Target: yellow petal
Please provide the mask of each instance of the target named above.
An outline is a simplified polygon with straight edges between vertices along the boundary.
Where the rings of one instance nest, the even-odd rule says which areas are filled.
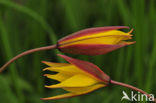
[[[64,47],[64,45],[68,46],[66,45],[79,44],[115,44],[121,40],[124,39],[129,38],[131,35],[128,33],[123,32],[118,30],[114,30],[110,31],[99,33],[94,34],[90,35],[88,35],[84,36],[69,40],[61,42],[61,45],[62,43]]]
[[[55,96],[46,98],[41,98],[41,100],[49,100],[60,99],[73,97],[78,96],[89,93],[95,90],[106,86],[103,84],[98,84],[93,86],[82,88],[84,87],[80,88],[64,88],[65,90],[70,91],[71,91],[71,93],[67,93],[62,95]]]
[[[49,66],[54,67],[58,67],[70,65],[69,63],[57,63],[51,62],[43,61],[41,62]]]
[[[41,98],[41,100],[51,100],[60,99],[72,97],[77,96],[77,94],[71,93],[68,93],[64,94],[56,96],[45,98]]]
[[[60,81],[60,82],[65,80],[71,77],[73,75],[69,75],[64,73],[58,73],[53,75],[49,74],[45,74],[44,76],[49,77],[47,78],[54,79]]]
[[[67,65],[59,67],[49,67],[42,70],[45,70],[43,71],[48,70],[61,73],[72,76],[72,75],[81,74],[86,75],[91,77],[92,78],[92,76],[90,76],[91,75],[87,73],[80,69],[74,65],[70,64],[71,65]]]
[[[48,70],[57,72],[61,72],[67,74],[73,74],[84,73],[86,72],[84,72],[77,67],[73,65],[70,64],[70,65],[58,67],[49,67],[42,70]]]
[[[104,84],[97,84],[87,87],[82,87],[68,88],[63,88],[63,89],[68,91],[71,92],[78,93],[82,94],[90,92],[102,87],[106,87],[105,86]]]
[[[84,87],[93,85],[97,83],[98,82],[100,82],[86,75],[79,74],[77,75],[76,75],[60,83],[55,85],[46,86],[44,87],[51,88],[58,88],[73,87]]]

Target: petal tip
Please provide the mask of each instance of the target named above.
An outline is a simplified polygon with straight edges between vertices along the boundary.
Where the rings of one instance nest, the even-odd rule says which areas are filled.
[[[116,30],[119,29],[130,29],[130,27],[128,26],[111,26],[107,28],[113,28],[114,31],[116,28]]]
[[[59,85],[59,84],[56,84],[52,85],[46,85],[43,87],[48,88],[66,88],[62,86]]]
[[[40,98],[40,100],[47,100],[44,98]]]
[[[75,96],[79,96],[76,94],[71,93],[67,93],[65,94],[59,95],[51,97],[45,98],[39,98],[42,100],[54,100],[59,99],[70,98]]]
[[[49,76],[49,74],[45,74],[42,76],[47,76],[45,77]]]
[[[120,29],[125,28],[129,29],[131,27],[127,26],[118,26],[122,28]]]
[[[49,98],[40,98],[40,100],[53,100],[55,99]]]
[[[45,68],[41,71],[45,71],[49,69]]]
[[[60,54],[57,54],[57,56],[61,56],[60,57],[64,55]]]
[[[56,54],[59,56],[63,58],[67,58],[69,56],[67,56],[60,54]]]
[[[135,41],[131,42],[124,43],[127,45],[135,44],[137,42]]]
[[[42,61],[40,62],[46,64],[48,62],[46,61]]]
[[[47,85],[43,86],[46,88],[50,88],[51,87]]]
[[[133,28],[127,33],[131,34],[134,30],[134,28]]]

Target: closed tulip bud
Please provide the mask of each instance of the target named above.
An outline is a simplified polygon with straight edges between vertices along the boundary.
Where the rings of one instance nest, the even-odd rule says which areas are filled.
[[[58,41],[58,47],[62,52],[74,54],[91,55],[98,55],[105,54],[112,51],[125,46],[135,43],[136,42],[130,42],[124,41],[131,39],[132,34],[131,36],[132,29],[130,32],[126,33],[122,31],[118,30],[119,29],[129,28],[125,26],[113,26],[111,27],[103,27],[91,28],[87,29],[74,33],[73,34],[63,38],[62,39]]]

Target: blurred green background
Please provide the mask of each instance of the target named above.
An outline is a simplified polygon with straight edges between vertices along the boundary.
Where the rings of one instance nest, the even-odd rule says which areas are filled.
[[[3,65],[7,61],[16,55],[26,50],[39,47],[55,44],[58,39],[79,30],[91,27],[108,26],[116,25],[123,26],[129,26],[134,29],[133,37],[136,42],[136,44],[125,47],[105,55],[91,57],[87,56],[71,55],[77,58],[90,61],[97,65],[106,73],[111,76],[112,79],[133,85],[142,89],[149,93],[156,94],[156,46],[156,0],[0,0],[0,65]],[[0,103],[120,103],[123,90],[130,94],[131,90],[118,86],[112,85],[109,87],[103,88],[92,93],[83,96],[66,99],[51,101],[42,101],[38,98],[52,96],[63,93],[63,91],[58,89],[48,89],[44,88],[44,84],[50,84],[55,83],[55,81],[44,78],[42,69],[46,67],[45,65],[40,62],[43,60],[57,62],[65,62],[55,55],[59,51],[53,50],[51,51],[42,51],[23,57],[8,67],[6,71],[0,74]],[[125,100],[121,102],[128,103],[130,101]],[[124,30],[127,32],[130,30]]]

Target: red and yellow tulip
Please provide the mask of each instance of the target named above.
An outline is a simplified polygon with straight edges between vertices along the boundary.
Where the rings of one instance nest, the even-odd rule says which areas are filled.
[[[126,26],[114,26],[110,27],[99,27],[86,29],[78,32],[74,33],[73,34],[63,38],[62,39],[58,41],[58,47],[62,52],[75,54],[90,55],[98,55],[105,54],[112,51],[125,46],[135,43],[136,42],[130,42],[124,41],[131,39],[132,34],[131,36],[132,29],[130,32],[126,33],[122,31],[121,31],[117,29],[122,29],[129,28]]]
[[[60,83],[53,85],[46,86],[44,87],[51,88],[61,88],[69,92],[65,94],[51,97],[45,98],[40,98],[43,100],[49,100],[67,98],[82,95],[93,91],[99,88],[100,88],[104,87],[108,85],[110,80],[110,77],[107,75],[95,65],[89,62],[85,61],[83,61],[66,56],[62,55],[58,55],[60,56],[69,62],[71,64],[65,63],[60,63],[44,62],[46,61],[42,62],[46,64],[50,67],[44,69],[44,70],[48,70],[58,72],[58,73],[53,75],[49,74],[45,74],[44,76],[49,77],[47,78],[54,79],[60,81]]]
[[[53,75],[49,74],[45,74],[44,76],[49,77],[47,78],[58,80],[60,83],[52,85],[46,86],[44,87],[51,88],[61,88],[69,92],[64,94],[45,98],[40,98],[43,100],[51,100],[67,98],[83,95],[91,92],[97,89],[108,86],[110,84],[112,84],[122,86],[139,92],[145,95],[149,98],[152,98],[154,102],[156,99],[144,91],[131,85],[130,85],[120,82],[115,81],[110,79],[110,77],[106,74],[99,68],[95,65],[89,62],[76,59],[67,56],[61,55],[60,56],[70,63],[60,63],[44,62],[46,61],[42,62],[46,64],[50,67],[48,67],[43,70],[48,70],[56,72],[58,72],[58,73]]]
[[[111,26],[109,27],[100,27],[85,29],[78,32],[74,33],[59,40],[56,44],[48,46],[37,48],[26,51],[16,56],[3,65],[0,69],[0,72],[4,71],[6,67],[16,60],[22,57],[23,56],[39,51],[50,50],[54,49],[58,49],[63,52],[66,53],[76,54],[89,55],[98,55],[105,54],[122,47],[135,43],[136,42],[130,42],[124,41],[131,39],[132,34],[131,36],[132,29],[130,32],[126,33],[122,31],[118,30],[128,28],[127,26]]]

